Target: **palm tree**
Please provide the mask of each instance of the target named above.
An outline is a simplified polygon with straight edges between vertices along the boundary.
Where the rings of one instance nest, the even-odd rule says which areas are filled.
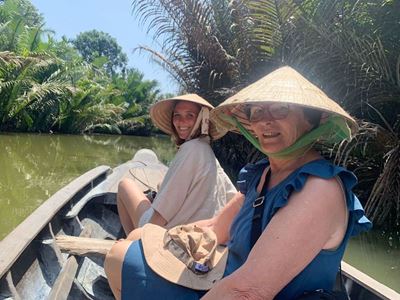
[[[121,132],[118,126],[118,122],[120,122],[122,114],[125,110],[122,106],[111,103],[109,100],[118,91],[94,81],[83,77],[77,84],[75,91],[68,100],[60,102],[58,106],[58,113],[53,125],[56,131],[72,133],[92,132],[115,133],[120,134]]]
[[[32,130],[33,120],[37,119],[34,115],[38,110],[33,107],[39,108],[48,113],[47,107],[53,107],[58,100],[59,96],[68,94],[72,91],[72,87],[60,75],[60,61],[52,56],[41,54],[31,54],[28,56],[19,56],[11,52],[0,52],[0,76],[1,80],[0,85],[0,128],[3,130],[9,128],[17,128],[25,130]]]

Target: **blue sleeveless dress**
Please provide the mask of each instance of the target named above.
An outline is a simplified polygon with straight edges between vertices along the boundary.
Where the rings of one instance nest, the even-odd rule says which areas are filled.
[[[275,299],[293,299],[307,290],[324,289],[331,290],[334,284],[335,279],[348,239],[362,231],[370,229],[372,225],[366,217],[359,201],[351,191],[356,182],[355,176],[344,168],[338,167],[325,160],[321,159],[307,164],[298,169],[276,186],[267,192],[267,200],[265,204],[262,225],[264,229],[278,209],[286,205],[292,192],[301,190],[309,175],[328,179],[337,176],[341,179],[344,187],[349,215],[349,225],[344,239],[340,246],[334,251],[322,250],[306,268],[299,274],[277,295]],[[206,293],[203,291],[197,291],[173,284],[162,278],[152,271],[145,261],[141,241],[135,241],[129,248],[125,256],[122,269],[122,299],[199,299]],[[245,262],[250,251],[250,238],[253,210],[252,203],[258,197],[256,187],[265,168],[270,164],[265,159],[254,164],[250,164],[243,168],[239,175],[238,185],[239,189],[245,196],[244,204],[232,224],[230,234],[231,238],[228,244],[229,253],[224,276],[231,274]]]
[[[322,250],[301,273],[296,276],[274,299],[293,299],[299,296],[305,291],[312,291],[318,289],[332,290],[344,251],[350,237],[371,228],[372,224],[364,215],[364,211],[357,197],[352,193],[352,189],[356,183],[356,177],[349,171],[341,167],[336,166],[324,159],[320,159],[308,163],[293,172],[283,181],[271,189],[266,191],[266,202],[264,202],[264,211],[262,223],[262,229],[266,227],[278,209],[286,205],[292,192],[300,191],[306,183],[307,178],[311,175],[326,179],[337,177],[341,179],[346,197],[347,207],[349,211],[349,218],[348,227],[344,239],[336,250]],[[250,239],[252,223],[252,218],[254,210],[252,204],[258,196],[256,189],[262,174],[269,162],[265,159],[256,163],[245,166],[239,173],[238,188],[245,196],[244,204],[232,224],[230,234],[231,239],[228,244],[229,254],[224,276],[229,275],[244,264],[250,251]]]

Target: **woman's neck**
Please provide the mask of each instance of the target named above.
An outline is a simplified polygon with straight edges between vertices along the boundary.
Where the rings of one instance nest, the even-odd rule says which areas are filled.
[[[316,151],[313,149],[311,149],[307,151],[307,152],[300,156],[297,156],[289,158],[272,158],[274,157],[269,158],[271,173],[272,175],[276,175],[280,174],[285,173],[285,174],[290,173],[301,166],[311,161],[321,158],[320,154]]]

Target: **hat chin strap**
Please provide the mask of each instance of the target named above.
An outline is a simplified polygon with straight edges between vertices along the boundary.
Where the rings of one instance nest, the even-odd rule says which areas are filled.
[[[295,143],[288,147],[280,151],[272,153],[263,151],[258,140],[233,116],[227,116],[246,138],[260,151],[270,157],[279,158],[286,158],[293,157],[304,154],[300,150],[308,148],[311,145],[321,139],[323,139],[329,142],[336,143],[346,140],[351,140],[351,131],[347,123],[342,117],[331,115],[327,121],[297,139]]]
[[[198,115],[195,123],[188,137],[185,141],[191,140],[195,135],[197,132],[199,128],[200,125],[201,127],[201,135],[209,135],[209,109],[206,107],[202,106],[202,107]]]

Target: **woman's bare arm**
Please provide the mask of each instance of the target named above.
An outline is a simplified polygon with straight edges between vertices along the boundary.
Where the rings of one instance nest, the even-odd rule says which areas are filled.
[[[245,264],[229,276],[222,280],[205,295],[204,299],[271,299],[299,273],[304,269],[321,250],[338,246],[343,238],[347,225],[345,200],[343,198],[343,193],[336,179],[327,180],[311,177],[301,191],[292,195],[288,205],[280,209],[272,219],[251,251]]]

